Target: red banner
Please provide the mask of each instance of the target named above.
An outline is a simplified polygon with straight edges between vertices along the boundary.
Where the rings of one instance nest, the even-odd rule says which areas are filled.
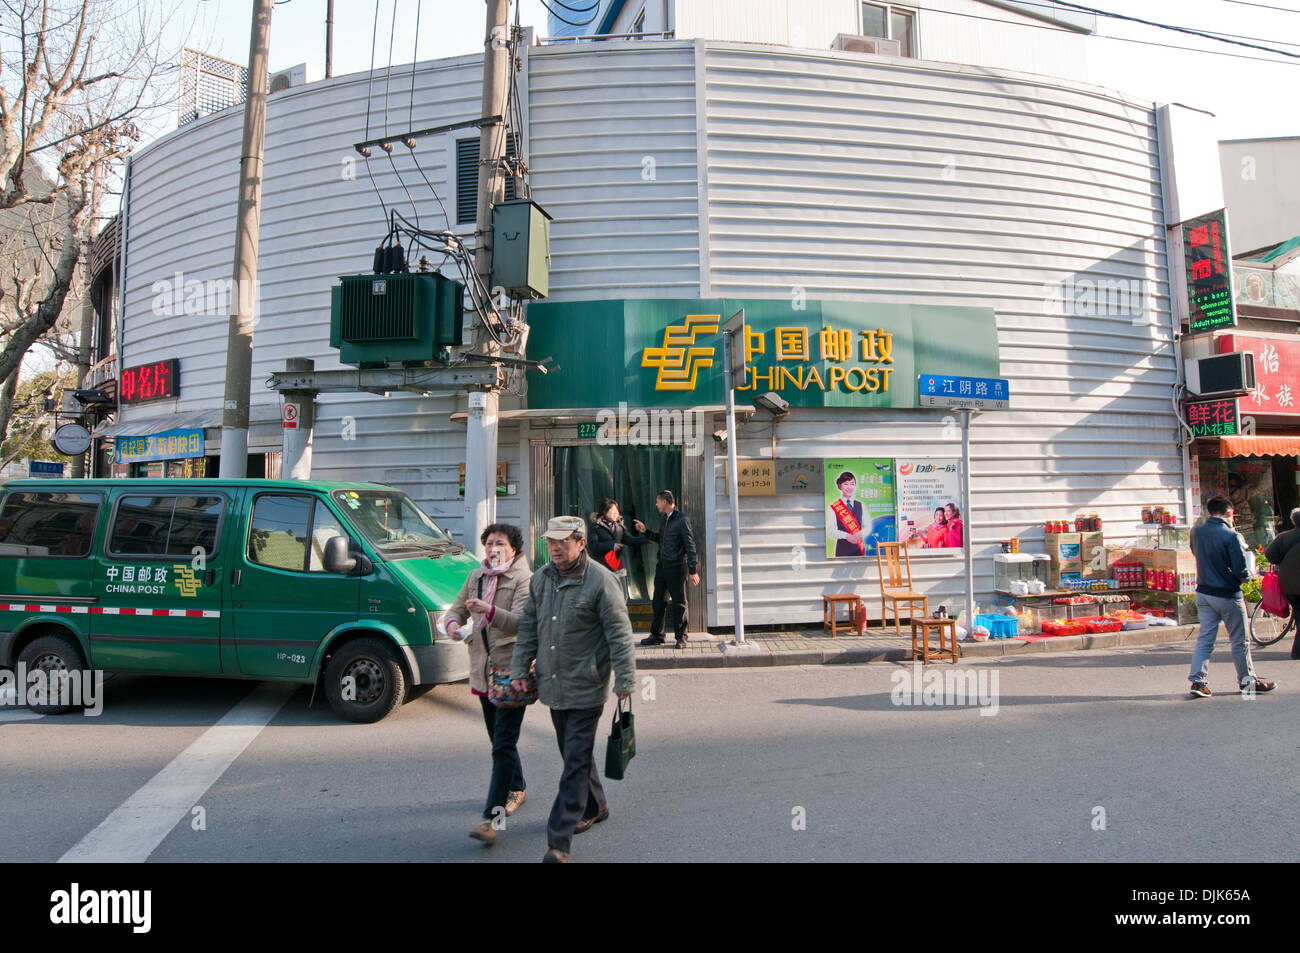
[[[1219,353],[1239,351],[1251,352],[1254,356],[1256,387],[1252,392],[1239,398],[1239,412],[1244,415],[1267,415],[1300,416],[1300,341],[1268,338],[1233,333],[1218,337],[1217,344]]]

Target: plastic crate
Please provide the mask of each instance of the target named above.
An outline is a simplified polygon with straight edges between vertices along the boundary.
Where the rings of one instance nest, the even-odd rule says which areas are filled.
[[[1019,635],[1019,621],[1017,617],[992,614],[977,614],[975,618],[975,626],[983,626],[989,630],[990,638],[996,639],[1001,638],[1013,638]]]
[[[1122,630],[1122,622],[1117,619],[1112,619],[1104,617],[1095,617],[1074,620],[1078,622],[1084,623],[1086,632],[1095,634],[1096,633],[1116,632]]]
[[[1071,620],[1062,619],[1045,621],[1042,625],[1042,635],[1047,636],[1063,636],[1083,634],[1086,630],[1086,624],[1079,620]]]

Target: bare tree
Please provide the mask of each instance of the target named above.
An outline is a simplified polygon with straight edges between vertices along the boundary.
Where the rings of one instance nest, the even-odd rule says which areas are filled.
[[[85,282],[80,270],[87,259],[101,183],[112,180],[131,146],[140,139],[139,125],[166,102],[158,77],[169,65],[161,52],[168,14],[158,13],[150,0],[0,0],[0,383],[9,384],[33,344],[52,335],[56,354],[73,327],[57,327],[70,294]],[[8,430],[7,401],[0,400],[0,440]]]

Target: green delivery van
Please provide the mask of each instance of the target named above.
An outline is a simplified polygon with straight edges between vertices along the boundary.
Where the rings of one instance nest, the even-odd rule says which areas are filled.
[[[465,679],[470,669],[465,645],[438,637],[437,615],[451,605],[476,561],[399,490],[379,485],[269,480],[11,480],[0,495],[0,666],[29,672],[68,670],[226,677],[322,684],[335,712],[352,721],[373,722],[387,716],[423,686]],[[55,714],[69,709],[51,705],[36,710]]]

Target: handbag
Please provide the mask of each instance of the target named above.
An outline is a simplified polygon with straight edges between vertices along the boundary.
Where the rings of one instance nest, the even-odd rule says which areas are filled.
[[[1282,590],[1278,571],[1276,566],[1271,566],[1262,579],[1261,584],[1262,603],[1264,611],[1274,616],[1285,618],[1290,614],[1290,604]]]
[[[606,750],[605,776],[612,780],[624,780],[627,765],[636,753],[636,745],[633,715],[631,711],[630,695],[627,700],[627,710],[623,710],[623,702],[621,698],[617,704],[613,723]]]
[[[622,563],[621,559],[615,551],[611,550],[604,555],[604,561],[609,567],[611,571],[617,572],[621,569]]]
[[[488,701],[497,708],[519,708],[535,703],[538,698],[538,686],[535,660],[531,665],[526,681],[526,691],[518,692],[512,685],[508,668],[494,666],[490,667],[488,683]]]

